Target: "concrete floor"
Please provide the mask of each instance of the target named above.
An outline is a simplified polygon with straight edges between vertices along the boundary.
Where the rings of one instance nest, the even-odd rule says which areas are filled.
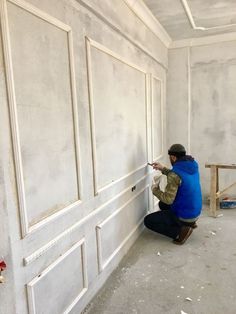
[[[127,255],[110,277],[99,293],[83,312],[87,314],[150,314],[154,313],[183,314],[236,314],[236,208],[218,212],[224,216],[215,219],[203,214],[199,221],[199,226],[184,245],[180,246],[172,244],[171,240],[154,233],[146,229],[144,231]]]

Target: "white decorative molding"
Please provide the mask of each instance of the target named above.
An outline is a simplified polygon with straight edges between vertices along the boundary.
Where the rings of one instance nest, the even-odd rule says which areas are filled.
[[[190,23],[193,29],[196,30],[206,31],[216,29],[228,28],[229,27],[236,26],[236,24],[235,23],[211,27],[197,26],[194,20],[191,10],[187,1],[188,0],[181,0],[186,13]]]
[[[92,154],[93,174],[94,194],[95,196],[114,185],[135,173],[140,170],[146,167],[147,163],[144,164],[121,177],[101,187],[98,186],[97,165],[96,142],[96,134],[95,125],[94,110],[93,87],[93,81],[91,59],[91,46],[119,61],[140,72],[145,75],[145,79],[146,99],[145,103],[146,111],[146,133],[147,135],[148,125],[147,117],[148,113],[148,101],[147,97],[148,75],[146,71],[136,65],[125,59],[118,54],[109,49],[101,44],[87,37],[86,38],[87,62],[88,80],[90,116],[91,139],[92,147]],[[148,152],[149,150],[148,145],[148,141],[146,141],[146,145],[147,159],[148,157]]]
[[[148,161],[150,164],[152,161],[152,129],[151,125],[152,121],[152,108],[151,99],[152,101],[151,92],[151,76],[150,72],[147,76],[146,83],[146,95],[147,109],[146,118],[147,122],[146,127],[147,125],[146,134],[146,140],[148,147],[147,155]],[[148,171],[150,175],[151,174],[153,170],[151,167],[148,167]]]
[[[156,76],[152,75],[151,76],[151,117],[152,143],[152,161],[157,161],[161,158],[163,157],[164,145],[164,123],[163,118],[164,120],[163,109],[164,111],[163,104],[163,99],[164,91],[163,84],[163,80]],[[153,116],[154,116],[153,112],[154,112],[154,88],[154,80],[156,80],[160,82],[160,105],[161,115],[160,119],[161,127],[161,151],[160,155],[156,156],[154,156],[154,144],[155,146],[154,139],[154,121]]]
[[[169,35],[163,27],[142,0],[123,0],[127,5],[143,23],[158,37],[167,48],[169,47],[172,41],[172,40]]]
[[[8,98],[10,114],[10,120],[13,146],[15,166],[18,196],[21,224],[21,229],[23,238],[28,232],[28,219],[26,211],[26,203],[24,189],[24,185],[22,167],[22,161],[20,149],[19,131],[16,107],[15,90],[14,85],[11,52],[9,34],[8,18],[7,11],[7,7],[6,0],[0,0],[0,19],[2,32],[2,36],[4,56],[6,71],[6,77]]]
[[[149,190],[149,208],[148,213],[150,213],[154,211],[154,198],[151,187],[153,185],[151,184],[150,183]]]
[[[81,253],[82,272],[83,276],[83,288],[79,293],[78,295],[62,314],[66,314],[69,313],[72,309],[86,292],[88,289],[87,267],[86,253],[85,246],[85,239],[83,238],[78,242],[71,247],[68,251],[61,256],[48,267],[27,284],[28,301],[29,305],[29,313],[32,314],[36,314],[37,310],[35,306],[35,296],[34,289],[35,285],[39,282],[59,264],[67,257],[73,252],[80,247]]]
[[[143,169],[147,166],[147,163],[144,164],[132,171],[121,177],[106,185],[102,187],[97,190],[97,194],[96,195],[111,187],[116,184],[122,181],[139,171]]]
[[[93,217],[103,210],[112,203],[121,197],[126,193],[131,190],[133,186],[138,184],[144,180],[148,177],[148,174],[146,174],[137,181],[115,196],[97,208],[95,209],[88,215],[79,221],[72,225],[72,226],[61,233],[56,237],[34,252],[28,256],[22,259],[25,266],[27,266],[45,254],[56,245],[62,241],[62,239],[70,234],[87,222]]]
[[[192,48],[188,47],[187,56],[187,68],[188,86],[188,141],[187,139],[188,147],[188,154],[191,155],[191,121],[192,107],[192,103],[191,86],[191,53],[191,49]]]
[[[105,262],[104,260],[103,262],[102,251],[101,230],[105,224],[106,224],[113,218],[117,215],[130,203],[146,190],[149,186],[150,185],[146,185],[143,189],[139,191],[136,195],[131,198],[124,204],[108,217],[101,223],[96,226],[97,249],[98,259],[98,268],[99,272],[102,272],[111,261],[130,238],[138,228],[143,221],[143,216],[142,218],[133,229],[125,238],[122,242],[114,251]],[[148,203],[148,207],[149,209],[149,205]]]
[[[236,41],[236,32],[231,32],[233,33],[228,33],[217,35],[203,37],[197,38],[184,39],[182,40],[173,41],[170,47],[168,48],[173,49],[182,48],[190,46],[191,47],[198,46],[202,46],[214,44],[224,42]]]
[[[104,23],[110,28],[112,29],[118,34],[124,38],[128,41],[134,46],[136,47],[149,57],[159,64],[163,69],[167,70],[167,64],[161,60],[157,59],[158,56],[149,51],[146,46],[143,45],[121,29],[120,25],[114,23],[114,20],[110,20],[104,15],[100,12],[99,12],[91,5],[85,0],[76,0],[78,6],[80,4],[88,10]],[[76,6],[76,4],[74,1],[74,5]]]
[[[45,225],[81,203],[81,186],[82,182],[81,177],[79,151],[78,117],[75,74],[74,64],[73,47],[72,31],[70,27],[53,17],[22,0],[1,0],[0,5],[1,23],[6,74],[7,88],[10,113],[10,120],[14,154],[14,158],[16,170],[16,178],[20,215],[22,238]],[[72,96],[72,101],[74,125],[75,142],[76,152],[76,158],[77,176],[79,200],[70,205],[47,217],[41,221],[31,226],[30,227],[27,214],[26,203],[24,181],[20,141],[16,101],[14,77],[12,61],[10,37],[7,7],[7,2],[11,3],[49,23],[66,32],[67,34],[69,57],[70,77]]]

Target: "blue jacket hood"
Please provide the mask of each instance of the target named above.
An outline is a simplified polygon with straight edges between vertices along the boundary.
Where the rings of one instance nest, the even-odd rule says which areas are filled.
[[[177,169],[181,171],[183,171],[191,175],[192,174],[194,174],[198,172],[198,165],[196,161],[195,161],[193,157],[189,156],[185,156],[185,157],[178,160],[174,163],[173,168]]]

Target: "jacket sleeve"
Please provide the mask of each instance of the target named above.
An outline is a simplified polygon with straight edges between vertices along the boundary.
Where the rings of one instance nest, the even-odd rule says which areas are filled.
[[[154,184],[152,187],[152,191],[153,193],[158,199],[166,204],[170,205],[174,202],[178,189],[179,185],[181,184],[181,180],[179,176],[170,170],[166,168],[164,168],[162,172],[163,174],[167,175],[167,184],[164,192],[160,190],[160,189],[159,185]]]

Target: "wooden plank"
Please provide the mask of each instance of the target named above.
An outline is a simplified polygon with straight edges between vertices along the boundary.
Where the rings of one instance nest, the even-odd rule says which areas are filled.
[[[211,168],[211,180],[210,197],[210,215],[214,217],[216,217],[216,213],[217,205],[216,199],[217,177],[217,167],[214,165],[212,165]]]
[[[219,191],[219,174],[218,167],[216,167],[216,207],[218,210],[220,205],[219,198],[218,199],[217,194]]]
[[[211,168],[212,166],[216,166],[217,168],[228,169],[236,169],[236,164],[229,164],[213,163],[206,163],[205,166],[207,168]]]
[[[218,191],[216,194],[217,198],[219,198],[223,193],[231,188],[236,185],[236,182],[235,182],[223,190],[222,191]]]

